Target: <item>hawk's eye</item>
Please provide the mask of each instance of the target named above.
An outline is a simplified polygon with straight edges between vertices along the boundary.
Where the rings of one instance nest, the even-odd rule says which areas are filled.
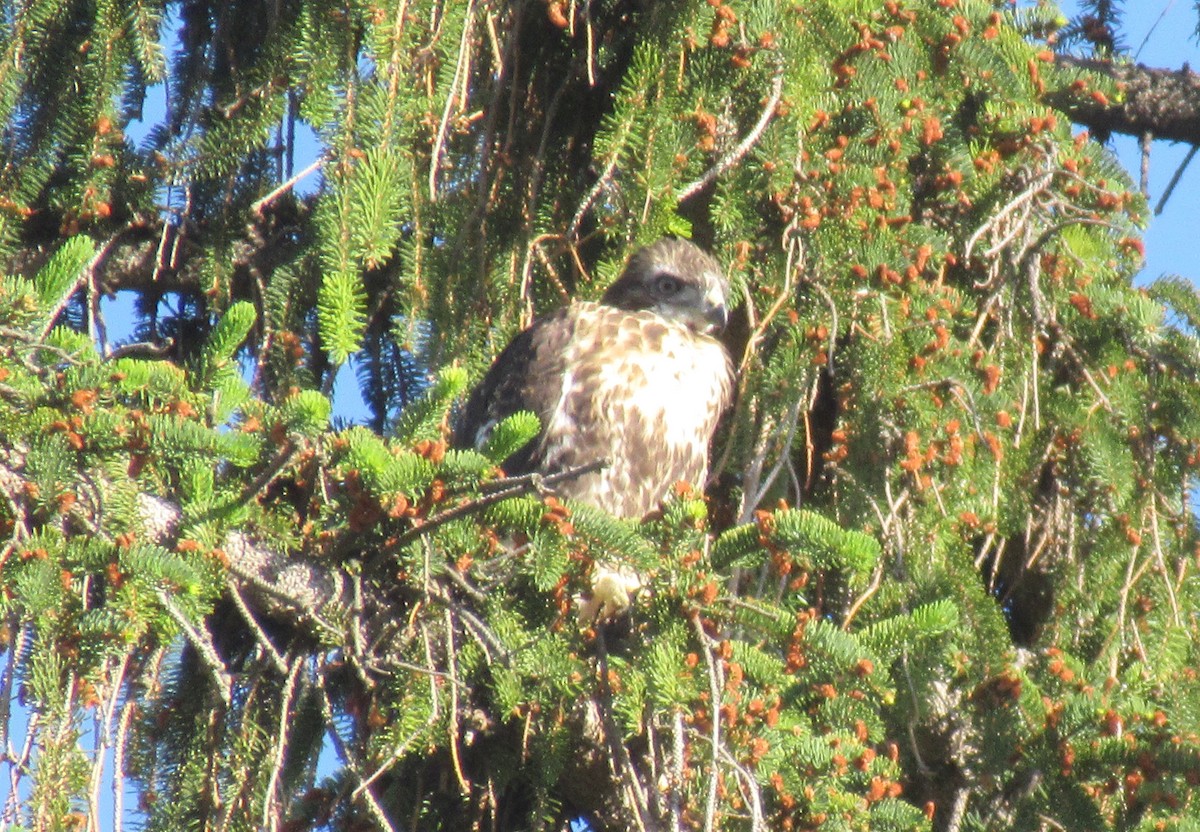
[[[653,287],[656,294],[662,297],[669,297],[679,292],[683,286],[683,282],[674,276],[667,274],[660,274],[654,279]]]

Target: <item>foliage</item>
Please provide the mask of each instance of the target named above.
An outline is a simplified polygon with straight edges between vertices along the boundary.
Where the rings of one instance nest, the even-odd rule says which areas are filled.
[[[0,37],[0,154],[0,601],[7,827],[65,829],[100,823],[102,784],[112,783],[117,819],[135,815],[150,829],[553,829],[582,814],[595,829],[1187,829],[1199,823],[1198,532],[1191,491],[1200,463],[1200,298],[1181,278],[1133,288],[1147,207],[1109,155],[1041,101],[1049,90],[1115,96],[1102,80],[1053,64],[1057,12],[969,0],[734,0],[437,2],[26,2],[5,10]],[[597,297],[634,247],[668,233],[691,234],[726,264],[742,306],[727,341],[741,372],[738,403],[717,443],[711,494],[673,494],[659,515],[634,524],[538,492],[546,483],[506,478],[497,465],[538,429],[532,414],[512,416],[480,451],[446,447],[456,402],[522,322],[570,297]],[[636,571],[643,585],[626,621],[604,624],[576,619],[599,563]],[[344,363],[356,363],[372,426],[330,426],[330,391]],[[108,344],[101,294],[124,289],[139,296],[137,342]],[[319,187],[297,196],[293,155],[305,128],[320,138]],[[152,90],[169,78],[168,110],[140,147],[126,136]]]

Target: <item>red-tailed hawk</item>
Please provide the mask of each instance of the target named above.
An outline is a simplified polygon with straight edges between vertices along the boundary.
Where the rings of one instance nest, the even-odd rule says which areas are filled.
[[[480,446],[500,419],[521,410],[533,411],[541,420],[541,434],[502,465],[509,476],[531,471],[552,474],[605,459],[608,467],[556,484],[555,493],[594,505],[618,516],[639,519],[657,507],[679,481],[703,488],[707,476],[709,445],[718,421],[733,393],[733,369],[726,350],[715,336],[727,323],[725,276],[716,261],[690,242],[665,238],[635,253],[619,278],[598,302],[577,302],[535,321],[506,347],[469,398],[456,437],[459,444]]]

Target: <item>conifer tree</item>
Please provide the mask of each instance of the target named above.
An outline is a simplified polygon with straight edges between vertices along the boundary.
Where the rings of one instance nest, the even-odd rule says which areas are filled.
[[[1191,491],[1200,465],[1200,297],[1182,277],[1134,286],[1147,205],[1103,146],[1073,131],[1060,106],[1121,100],[1112,79],[1054,60],[1058,10],[972,0],[514,0],[276,0],[13,0],[0,23],[0,257],[0,743],[4,829],[559,829],[576,817],[598,830],[1191,829],[1200,825],[1199,536]],[[597,298],[634,248],[668,233],[695,238],[727,267],[739,306],[727,343],[739,372],[738,402],[717,439],[710,493],[680,493],[642,524],[550,498],[496,466],[539,429],[526,414],[509,419],[481,452],[446,447],[456,402],[518,328],[570,298]],[[578,622],[573,609],[597,562],[628,564],[645,578],[625,631]],[[330,418],[333,380],[351,364],[370,412],[363,425]],[[107,295],[135,294],[137,334],[115,342],[107,335]],[[305,130],[319,138],[313,165],[295,160]],[[157,118],[144,141],[128,138],[132,123]],[[165,91],[166,113],[153,117],[146,100]]]

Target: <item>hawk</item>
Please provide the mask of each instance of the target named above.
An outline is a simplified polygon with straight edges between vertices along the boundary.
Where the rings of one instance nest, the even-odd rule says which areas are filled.
[[[554,493],[596,506],[620,517],[640,519],[657,507],[679,481],[702,489],[707,478],[709,446],[717,423],[733,395],[733,369],[728,353],[716,337],[727,322],[727,281],[718,263],[691,242],[666,238],[637,251],[599,302],[578,301],[536,320],[503,350],[469,398],[455,439],[458,444],[481,447],[497,422],[518,411],[533,411],[541,421],[541,434],[502,464],[507,475],[533,472],[552,474],[607,459],[608,467],[557,483]]]

